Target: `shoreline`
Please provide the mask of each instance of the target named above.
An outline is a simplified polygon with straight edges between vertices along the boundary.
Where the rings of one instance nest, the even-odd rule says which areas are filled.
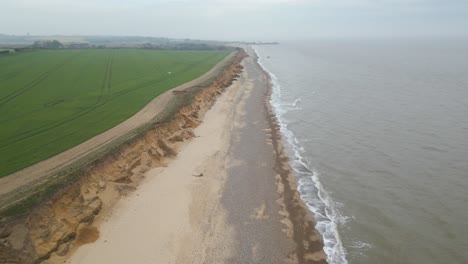
[[[278,81],[278,77],[263,64],[263,58],[260,58],[257,50],[253,48],[258,57],[257,62],[269,80],[269,88],[268,101],[266,104],[275,127],[277,134],[281,152],[288,157],[287,167],[290,174],[290,181],[295,190],[299,193],[300,198],[298,202],[306,211],[306,215],[308,214],[312,216],[312,222],[318,234],[321,238],[321,246],[326,254],[327,261],[333,262],[337,261],[347,263],[346,256],[346,252],[342,245],[340,237],[336,230],[336,224],[333,213],[329,214],[328,212],[319,210],[324,206],[328,207],[327,193],[322,189],[320,181],[317,176],[317,172],[312,169],[302,160],[302,156],[299,150],[301,147],[296,141],[293,131],[287,127],[287,122],[283,118],[281,113],[280,84]],[[316,199],[310,199],[306,198],[310,193],[303,193],[304,187],[310,185],[304,185],[304,182],[313,182],[308,184],[313,184],[313,188],[317,188]],[[316,213],[320,218],[315,219]],[[300,99],[296,99],[295,104]]]
[[[231,70],[225,81],[215,81],[215,89],[204,88],[195,99],[193,104],[180,110],[176,120],[165,126],[151,131],[125,150],[113,155],[112,160],[84,176],[82,182],[61,197],[35,213],[30,219],[32,246],[43,255],[35,263],[164,263],[307,263],[322,264],[327,263],[321,238],[315,229],[313,217],[302,201],[296,187],[296,183],[283,148],[276,118],[269,102],[271,87],[269,76],[258,63],[256,55],[250,46],[244,49],[249,54],[236,69],[243,69],[241,73]],[[130,160],[123,162],[121,157],[135,157]],[[75,223],[77,212],[81,222]],[[59,230],[43,228],[49,225]],[[127,172],[119,173],[124,167]],[[90,213],[81,217],[82,212]]]
[[[304,201],[299,197],[299,193],[297,187],[296,179],[286,154],[282,140],[282,136],[276,115],[271,104],[272,88],[271,76],[260,64],[258,54],[254,51],[256,57],[255,62],[262,71],[267,80],[268,86],[265,96],[264,104],[266,109],[267,117],[272,133],[272,141],[275,152],[275,169],[280,176],[280,180],[284,190],[284,198],[283,196],[285,210],[289,212],[289,218],[292,222],[293,228],[292,227],[293,237],[297,245],[296,252],[299,263],[307,263],[310,261],[326,263],[326,256],[323,250],[323,239],[315,228],[315,220],[312,214],[308,209]]]
[[[200,126],[194,130],[195,138],[182,147],[176,158],[169,162],[165,168],[151,170],[146,175],[147,179],[132,195],[121,202],[101,227],[101,235],[96,242],[82,246],[65,262],[74,264],[99,262],[126,263],[130,261],[141,263],[151,262],[164,263],[327,263],[321,238],[314,227],[313,217],[297,193],[294,176],[285,155],[276,119],[269,103],[271,88],[269,77],[258,64],[250,49],[250,58],[243,59],[244,70],[239,79],[224,92],[207,113]],[[117,256],[112,254],[119,248],[126,248],[126,252]],[[251,162],[250,157],[260,150],[264,153]],[[243,140],[254,140],[249,144],[244,144]],[[256,72],[262,75],[248,76]],[[253,81],[260,79],[259,84]]]

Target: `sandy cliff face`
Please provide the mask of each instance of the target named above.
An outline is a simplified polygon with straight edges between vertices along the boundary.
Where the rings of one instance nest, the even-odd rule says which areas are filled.
[[[216,99],[232,82],[237,77],[242,69],[240,62],[247,55],[243,52],[239,52],[232,63],[223,70],[210,84],[196,92],[191,103],[181,108],[169,122],[154,125],[151,129],[129,142],[121,146],[117,150],[94,162],[78,180],[78,181],[55,195],[48,201],[43,203],[28,216],[0,227],[0,263],[33,263],[48,262],[66,255],[74,248],[82,244],[93,242],[99,237],[99,232],[96,228],[96,216],[109,211],[119,198],[134,190],[144,177],[144,173],[152,168],[165,166],[170,159],[177,155],[177,150],[181,144],[194,136],[193,129],[199,125],[205,113],[213,104]]]

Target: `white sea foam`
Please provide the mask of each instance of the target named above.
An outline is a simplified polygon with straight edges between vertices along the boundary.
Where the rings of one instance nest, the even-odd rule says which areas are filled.
[[[267,69],[262,63],[260,55],[257,50],[253,47],[255,52],[259,58],[259,65],[270,75],[272,84],[272,93],[270,102],[277,117],[279,126],[289,152],[291,166],[295,172],[298,182],[298,190],[302,198],[307,205],[310,211],[314,214],[316,222],[316,228],[323,238],[324,246],[324,250],[327,256],[328,263],[333,264],[347,264],[346,251],[342,243],[338,229],[338,225],[344,224],[348,218],[342,215],[339,210],[340,205],[332,200],[324,188],[320,181],[319,173],[311,168],[309,162],[305,160],[301,154],[304,150],[301,146],[299,141],[288,127],[287,123],[283,116],[288,112],[292,110],[301,110],[298,106],[301,100],[300,97],[291,103],[287,103],[282,100],[282,92],[277,76]]]

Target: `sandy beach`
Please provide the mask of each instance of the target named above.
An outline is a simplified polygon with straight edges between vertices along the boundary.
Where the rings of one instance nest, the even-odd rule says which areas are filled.
[[[99,237],[95,242],[79,247],[65,263],[281,263],[326,263],[320,238],[315,231],[311,217],[300,203],[286,159],[283,154],[273,118],[267,104],[269,88],[268,77],[256,62],[255,54],[248,48],[249,57],[243,60],[244,70],[239,78],[219,97],[214,105],[206,114],[202,122],[194,131],[195,137],[182,146],[176,157],[165,167],[152,169],[145,173],[145,179],[135,191],[117,203],[113,210],[99,216],[95,224],[99,229]]]

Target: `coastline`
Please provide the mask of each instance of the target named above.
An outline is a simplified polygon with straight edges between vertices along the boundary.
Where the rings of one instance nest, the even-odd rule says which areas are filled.
[[[268,74],[259,66],[250,46],[247,50],[250,56],[243,61],[244,70],[238,80],[223,93],[203,119],[201,125],[194,129],[195,138],[191,139],[166,167],[154,169],[146,173],[146,180],[133,194],[117,205],[116,209],[109,213],[100,228],[100,236],[97,241],[80,247],[65,263],[126,263],[130,261],[144,263],[326,263],[321,238],[315,229],[312,215],[308,212],[297,191],[294,177],[283,148],[276,119],[269,103],[271,85]],[[117,255],[112,253],[121,248],[126,248],[125,253]]]
[[[327,263],[321,238],[314,228],[314,219],[301,199],[282,143],[278,125],[270,104],[271,86],[269,76],[258,63],[256,55],[251,47],[244,48],[250,56],[242,61],[243,71],[235,76],[229,87],[206,92],[203,98],[210,98],[204,106],[196,105],[182,110],[178,118],[183,121],[142,138],[140,143],[136,143],[132,151],[121,152],[114,157],[141,155],[138,159],[127,164],[117,163],[118,167],[124,166],[132,171],[132,175],[113,176],[113,182],[102,183],[101,174],[116,172],[102,169],[86,176],[87,182],[82,183],[74,192],[90,202],[85,207],[92,210],[90,222],[78,224],[76,232],[64,237],[62,233],[47,231],[47,236],[61,236],[62,242],[55,246],[41,239],[44,232],[37,232],[35,245],[48,255],[37,262],[46,263],[225,263]],[[39,213],[34,217],[39,227],[47,224],[45,218],[52,213],[65,225],[69,225],[71,208],[76,207],[73,194],[55,201],[48,210]],[[150,162],[142,147],[149,144],[155,146],[157,154],[165,158]],[[105,199],[113,205],[102,206],[92,195],[101,192],[98,199]],[[155,140],[161,134],[165,134],[165,141]],[[202,97],[196,97],[195,102],[203,102]]]
[[[243,60],[244,70],[238,80],[226,90],[207,113],[201,125],[194,130],[196,137],[189,142],[165,169],[148,171],[148,181],[137,191],[140,195],[131,197],[118,208],[116,213],[102,229],[102,235],[97,242],[81,247],[68,263],[110,262],[114,263],[143,262],[150,260],[160,263],[255,263],[326,263],[320,236],[315,231],[312,217],[299,197],[287,158],[284,154],[278,127],[268,99],[271,92],[268,76],[256,62],[255,54],[248,48],[249,57]],[[111,254],[116,248],[127,248],[126,253],[117,257]],[[138,247],[128,247],[136,242]],[[157,249],[151,251],[148,247]]]

